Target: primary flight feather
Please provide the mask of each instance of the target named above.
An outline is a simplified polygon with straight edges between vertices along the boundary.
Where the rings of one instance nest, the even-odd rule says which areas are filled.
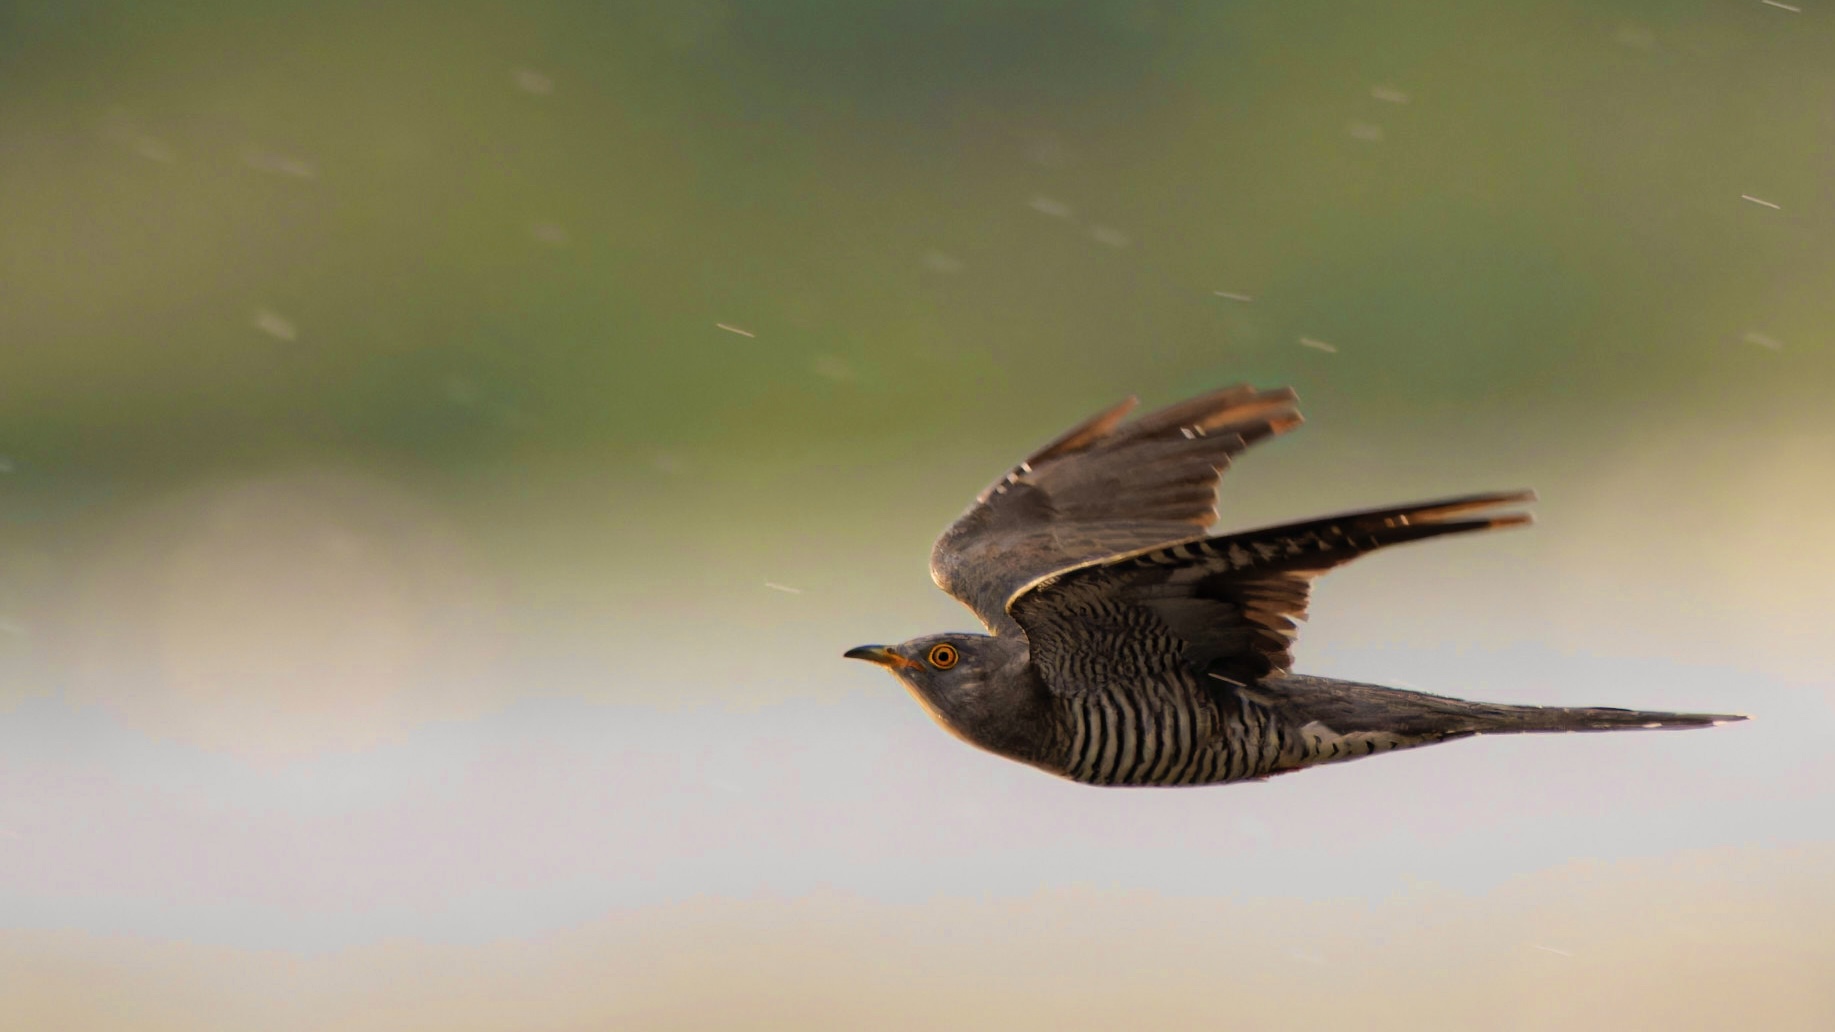
[[[1527,515],[1498,510],[1534,500],[1530,491],[1484,494],[1354,513],[1210,538],[1219,477],[1248,446],[1301,424],[1292,389],[1258,390],[1245,385],[1215,391],[1124,423],[1136,403],[1132,398],[1069,429],[986,489],[937,542],[930,557],[933,580],[975,612],[991,634],[942,633],[891,646],[861,646],[845,654],[890,668],[940,725],[972,745],[1077,781],[1105,785],[1197,785],[1256,779],[1320,764],[1480,734],[1697,727],[1744,719],[1734,715],[1490,704],[1293,673],[1291,648],[1315,576],[1392,543],[1528,523]]]

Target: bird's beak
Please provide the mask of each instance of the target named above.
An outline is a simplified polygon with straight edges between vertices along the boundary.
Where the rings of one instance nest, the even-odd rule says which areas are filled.
[[[901,668],[917,666],[915,662],[894,652],[886,646],[870,645],[853,648],[844,653],[844,658],[860,659],[896,670]]]

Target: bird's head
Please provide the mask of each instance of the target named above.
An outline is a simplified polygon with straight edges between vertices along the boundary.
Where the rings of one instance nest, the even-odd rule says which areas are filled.
[[[1023,641],[969,633],[946,633],[917,638],[892,646],[872,645],[854,648],[844,653],[845,658],[859,659],[881,665],[896,675],[941,724],[959,734],[967,734],[992,715],[1009,709],[1023,692],[1024,673],[1028,653]]]
[[[990,667],[1004,664],[1006,657],[992,648],[996,639],[985,635],[951,633],[926,636],[890,646],[872,645],[857,647],[844,653],[844,658],[862,659],[885,667],[925,700],[931,702],[977,694],[992,672]]]

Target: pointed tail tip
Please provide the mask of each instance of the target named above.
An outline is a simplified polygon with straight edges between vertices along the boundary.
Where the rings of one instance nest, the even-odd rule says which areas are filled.
[[[1684,730],[1719,726],[1751,719],[1745,714],[1728,714],[1629,710],[1607,707],[1597,708],[1557,709],[1551,714],[1546,710],[1538,712],[1533,707],[1527,714],[1529,727],[1512,727],[1507,719],[1496,730],[1610,731],[1615,730]]]
[[[1750,720],[1750,716],[1743,714],[1690,714],[1663,715],[1665,719],[1655,719],[1640,726],[1653,729],[1667,728],[1682,729],[1704,727],[1715,727]]]

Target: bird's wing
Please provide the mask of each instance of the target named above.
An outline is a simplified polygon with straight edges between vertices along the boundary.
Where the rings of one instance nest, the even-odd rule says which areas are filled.
[[[1052,691],[1065,694],[1125,686],[1173,661],[1161,653],[1170,646],[1179,662],[1201,677],[1242,686],[1291,669],[1297,622],[1305,617],[1311,580],[1330,569],[1381,547],[1443,535],[1527,523],[1530,518],[1521,512],[1461,519],[1451,517],[1534,499],[1529,491],[1478,495],[1339,516],[1148,549],[1097,560],[1048,575],[1016,591],[1008,611],[1029,638],[1034,666]]]
[[[935,583],[969,607],[995,633],[1017,632],[1005,604],[1019,588],[1047,574],[1094,559],[1197,537],[1216,520],[1216,484],[1233,457],[1255,442],[1299,425],[1296,394],[1288,387],[1263,391],[1241,384],[1191,399],[1123,424],[1136,402],[1131,398],[1079,424],[1027,458],[978,496],[974,504],[943,533],[932,550],[931,569]]]

